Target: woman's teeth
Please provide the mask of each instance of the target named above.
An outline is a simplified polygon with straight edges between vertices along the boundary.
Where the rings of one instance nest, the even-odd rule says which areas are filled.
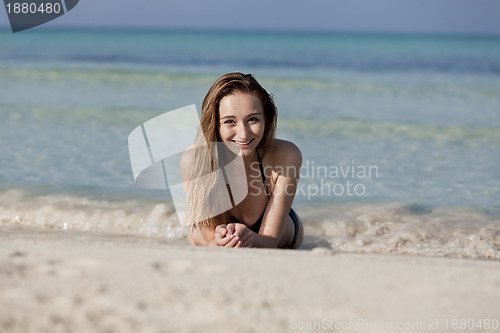
[[[239,145],[248,145],[253,139],[246,141],[241,141],[231,140],[234,142]]]

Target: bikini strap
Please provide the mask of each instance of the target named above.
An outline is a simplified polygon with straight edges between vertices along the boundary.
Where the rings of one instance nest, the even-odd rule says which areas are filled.
[[[263,168],[262,162],[260,156],[258,152],[258,150],[256,150],[258,160],[261,173],[263,183],[264,189],[265,187],[266,194],[269,198],[270,196],[268,192],[266,180]]]

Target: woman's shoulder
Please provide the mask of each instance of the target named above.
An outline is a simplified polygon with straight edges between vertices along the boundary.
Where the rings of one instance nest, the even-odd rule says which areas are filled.
[[[302,160],[302,155],[300,149],[293,143],[289,141],[278,139],[274,139],[266,150],[264,155],[266,159],[268,159],[271,165],[280,166],[295,166],[300,167]]]
[[[181,164],[185,164],[189,163],[190,166],[194,160],[194,144],[193,144],[187,148],[183,153],[180,160],[181,162]]]

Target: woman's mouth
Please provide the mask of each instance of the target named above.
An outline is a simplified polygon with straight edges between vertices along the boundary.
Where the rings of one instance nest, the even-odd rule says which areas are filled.
[[[242,141],[232,140],[231,141],[235,143],[239,146],[241,147],[245,147],[249,145],[254,139],[254,138],[251,139],[246,141]]]

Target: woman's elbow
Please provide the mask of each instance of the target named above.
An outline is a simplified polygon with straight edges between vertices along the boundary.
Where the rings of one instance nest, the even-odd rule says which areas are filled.
[[[203,241],[204,240],[201,234],[201,230],[195,230],[193,226],[191,226],[189,230],[188,238],[191,245],[196,246],[206,246]]]

